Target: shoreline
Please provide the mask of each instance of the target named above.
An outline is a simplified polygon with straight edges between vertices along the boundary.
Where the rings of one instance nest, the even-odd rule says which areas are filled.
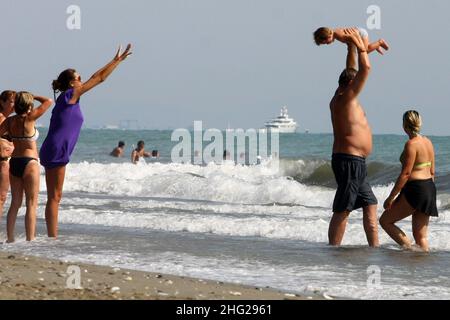
[[[156,273],[85,264],[73,263],[21,255],[12,252],[0,251],[0,300],[321,300],[330,299],[330,297],[318,294],[304,295],[286,292],[271,288],[262,288],[251,286]],[[72,289],[79,282],[80,288]]]

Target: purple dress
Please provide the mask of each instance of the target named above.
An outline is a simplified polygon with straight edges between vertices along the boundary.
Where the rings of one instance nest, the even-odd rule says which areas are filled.
[[[84,120],[78,100],[75,104],[69,104],[70,101],[73,95],[73,89],[70,89],[62,93],[61,93],[52,112],[48,134],[40,149],[40,163],[47,169],[52,169],[67,165],[70,161],[70,157],[78,140],[82,125]]]

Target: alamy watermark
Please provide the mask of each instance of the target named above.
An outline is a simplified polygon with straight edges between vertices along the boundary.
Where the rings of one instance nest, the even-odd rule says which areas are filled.
[[[72,265],[68,267],[67,272],[68,278],[67,276],[66,284],[66,288],[69,289],[74,290],[78,290],[82,289],[81,282],[81,271],[80,267],[75,265]]]
[[[77,5],[71,5],[66,9],[66,13],[68,16],[66,22],[66,27],[70,30],[80,30],[81,28],[81,8]]]
[[[379,6],[375,5],[370,5],[367,9],[367,11],[366,11],[369,16],[366,23],[368,29],[371,30],[381,30],[381,9]]]
[[[381,268],[376,265],[372,265],[367,268],[367,277],[368,275],[367,282],[367,289],[370,290],[380,290],[382,289],[381,280]]]
[[[171,136],[171,142],[179,142],[172,150],[171,155],[172,162],[177,163],[190,163],[198,165],[212,163],[221,163],[225,160],[231,160],[243,165],[248,164],[250,165],[257,164],[264,160],[270,159],[275,160],[279,158],[279,132],[271,130],[261,129],[227,129],[225,132],[215,128],[203,129],[203,121],[195,121],[193,131],[186,129],[175,129]]]

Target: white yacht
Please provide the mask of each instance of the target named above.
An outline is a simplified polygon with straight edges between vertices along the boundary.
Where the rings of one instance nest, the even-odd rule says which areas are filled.
[[[288,112],[287,106],[283,106],[285,107],[282,107],[280,116],[265,123],[265,128],[269,131],[276,131],[280,133],[295,133],[298,126],[296,121],[293,119],[289,117]]]

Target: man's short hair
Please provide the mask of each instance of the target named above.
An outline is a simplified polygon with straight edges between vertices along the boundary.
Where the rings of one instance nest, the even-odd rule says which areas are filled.
[[[339,78],[339,86],[341,87],[345,87],[355,78],[358,71],[352,68],[346,68],[341,74]]]
[[[124,147],[125,146],[125,142],[121,141],[119,141],[118,146],[120,147]]]

